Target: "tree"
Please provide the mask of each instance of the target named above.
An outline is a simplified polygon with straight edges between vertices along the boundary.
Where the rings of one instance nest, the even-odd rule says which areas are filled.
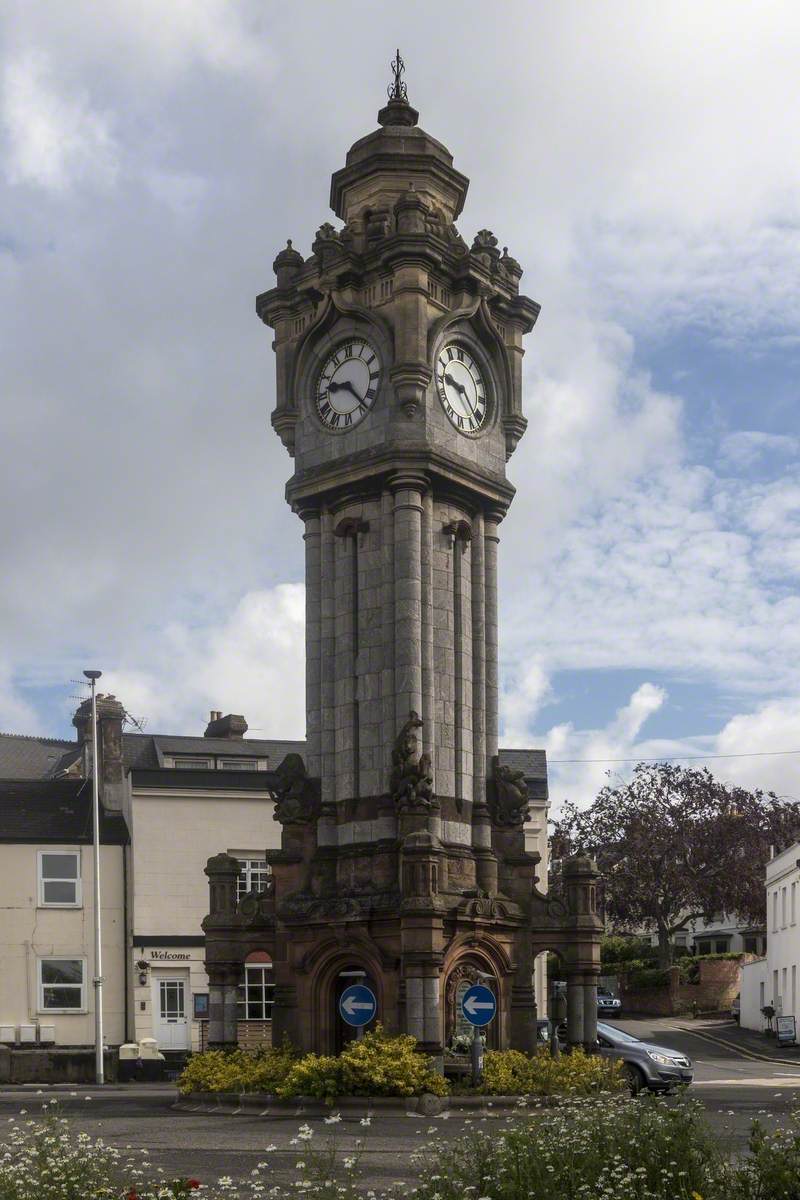
[[[658,932],[659,962],[667,967],[671,960],[671,937],[694,920],[728,912],[756,925],[765,923],[764,870],[772,845],[781,850],[800,837],[800,806],[759,790],[753,792],[716,780],[707,769],[685,768],[672,763],[638,764],[629,783],[602,788],[591,807],[581,812],[572,802],[566,805],[552,835],[559,852],[586,853],[596,858],[604,879],[606,913],[621,927],[649,928]]]

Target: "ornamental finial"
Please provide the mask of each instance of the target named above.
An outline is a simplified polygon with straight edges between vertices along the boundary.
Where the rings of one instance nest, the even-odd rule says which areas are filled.
[[[407,86],[402,80],[402,76],[405,70],[405,65],[398,48],[396,52],[396,58],[389,63],[394,76],[393,82],[388,86],[387,91],[389,100],[396,100],[407,101]]]

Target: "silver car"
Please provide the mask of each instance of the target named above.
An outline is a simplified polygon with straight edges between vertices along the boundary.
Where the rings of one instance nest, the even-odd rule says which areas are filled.
[[[598,1040],[601,1054],[622,1060],[631,1091],[634,1095],[646,1088],[654,1092],[665,1092],[692,1083],[694,1070],[692,1060],[680,1051],[642,1041],[618,1028],[598,1021]]]

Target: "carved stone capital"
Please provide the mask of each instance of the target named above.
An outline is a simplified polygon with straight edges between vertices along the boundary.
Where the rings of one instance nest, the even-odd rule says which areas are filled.
[[[397,365],[389,370],[389,374],[397,399],[405,415],[410,419],[424,403],[425,396],[432,376],[432,370],[430,366],[419,363],[408,363]]]

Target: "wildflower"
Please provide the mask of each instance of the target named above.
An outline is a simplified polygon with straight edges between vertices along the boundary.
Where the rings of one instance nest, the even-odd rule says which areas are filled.
[[[367,1127],[371,1125],[371,1116],[365,1116],[360,1119],[360,1125]]]
[[[339,1123],[342,1121],[341,1114],[338,1112],[328,1117],[325,1117],[325,1124],[329,1125]]]

